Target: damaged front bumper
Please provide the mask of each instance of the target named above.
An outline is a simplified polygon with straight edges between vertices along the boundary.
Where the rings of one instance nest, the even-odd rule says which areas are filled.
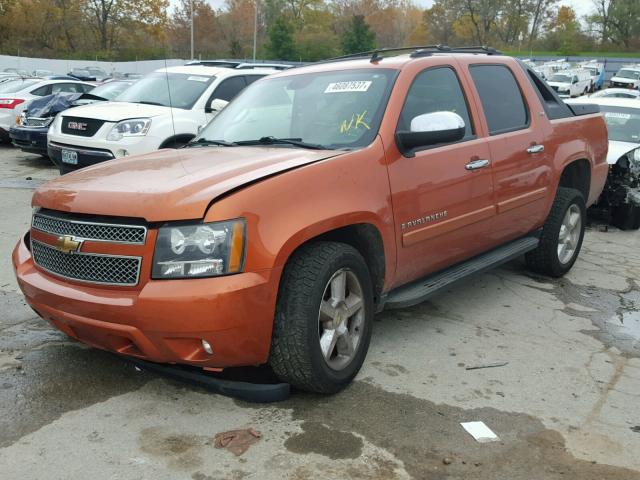
[[[640,228],[640,148],[626,153],[618,159],[616,163],[610,165],[606,184],[600,197],[595,205],[595,209],[606,210],[612,224],[624,230],[636,229]]]

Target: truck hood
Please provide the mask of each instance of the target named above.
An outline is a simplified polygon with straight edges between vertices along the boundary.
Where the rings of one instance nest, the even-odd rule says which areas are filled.
[[[624,155],[637,148],[640,147],[640,144],[636,143],[617,141],[609,141],[609,147],[607,156],[607,160],[608,164],[616,164],[619,159]]]
[[[195,219],[203,218],[210,203],[219,196],[244,185],[266,177],[345,153],[334,150],[306,150],[294,148],[264,147],[195,147],[176,150],[167,149],[136,157],[116,159],[68,174],[47,183],[37,189],[32,200],[33,206],[75,213],[143,218],[150,222]]]
[[[124,102],[101,102],[80,106],[73,109],[73,116],[102,120],[110,122],[116,122],[127,119],[136,118],[146,118],[169,114],[173,111],[176,115],[186,110],[161,106]]]
[[[634,83],[638,81],[633,79],[627,78],[613,76],[610,81],[614,81],[618,83],[634,84]]]

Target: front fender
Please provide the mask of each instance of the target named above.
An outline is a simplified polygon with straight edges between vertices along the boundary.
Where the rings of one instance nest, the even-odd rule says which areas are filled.
[[[347,153],[281,173],[249,185],[213,203],[205,215],[205,222],[242,217],[247,220],[247,235],[245,271],[255,271],[282,267],[296,248],[308,241],[332,230],[354,224],[371,224],[378,230],[382,238],[385,256],[385,287],[395,272],[395,239],[388,178],[382,143],[378,137],[368,148]]]

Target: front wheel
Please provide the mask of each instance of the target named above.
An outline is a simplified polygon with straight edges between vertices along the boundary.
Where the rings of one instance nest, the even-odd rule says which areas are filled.
[[[317,242],[303,247],[294,254],[285,267],[278,297],[269,363],[279,378],[297,388],[318,393],[334,393],[348,385],[361,368],[369,346],[374,312],[372,283],[366,262],[357,250],[348,245],[335,242]]]
[[[536,272],[553,277],[561,277],[569,271],[577,259],[583,241],[586,223],[586,208],[584,198],[579,191],[571,188],[559,187],[549,215],[543,227],[539,245],[536,249],[526,254],[525,258],[530,269]]]

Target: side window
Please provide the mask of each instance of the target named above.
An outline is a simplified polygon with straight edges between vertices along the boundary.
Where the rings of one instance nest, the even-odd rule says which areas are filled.
[[[541,80],[537,74],[528,68],[527,72],[532,85],[542,105],[549,120],[569,117],[573,115],[565,103],[549,88],[545,82]]]
[[[52,92],[53,94],[61,92],[83,93],[83,90],[81,89],[79,84],[65,83],[58,83],[52,85]]]
[[[240,91],[246,87],[245,79],[241,76],[236,76],[238,77],[233,77],[223,80],[219,86],[215,89],[210,99],[210,100],[217,99],[221,99],[227,101],[231,101]]]
[[[425,70],[416,76],[409,90],[400,116],[398,131],[409,131],[412,119],[423,114],[441,111],[448,111],[456,113],[462,117],[466,125],[465,140],[473,138],[474,132],[465,97],[458,79],[452,68],[446,67],[439,67]]]
[[[47,85],[40,87],[32,91],[31,94],[37,96],[43,96],[51,94],[51,85]]]
[[[476,86],[482,104],[490,135],[494,135],[526,128],[529,123],[529,114],[517,82],[510,69],[502,65],[473,65],[470,69],[471,75]]]
[[[247,85],[249,85],[258,80],[264,77],[264,75],[251,75],[245,77]]]

